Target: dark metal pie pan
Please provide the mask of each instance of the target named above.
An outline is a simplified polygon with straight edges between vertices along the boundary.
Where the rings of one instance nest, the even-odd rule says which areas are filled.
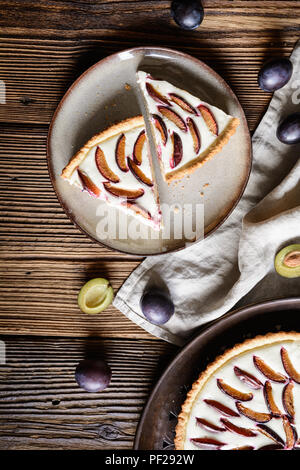
[[[179,352],[166,369],[154,388],[144,409],[136,434],[134,449],[139,450],[170,450],[174,449],[173,443],[178,414],[185,399],[187,392],[200,373],[211,362],[219,355],[236,344],[260,334],[265,334],[269,332],[286,331],[300,331],[300,297],[267,301],[242,308],[228,314],[208,326],[203,330]]]

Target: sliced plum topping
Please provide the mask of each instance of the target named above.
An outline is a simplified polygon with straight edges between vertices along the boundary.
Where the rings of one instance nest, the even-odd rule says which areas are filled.
[[[261,451],[260,450],[270,451],[279,450],[283,450],[283,446],[278,444],[268,444],[266,445],[265,445],[257,449],[257,450]]]
[[[195,153],[198,154],[201,144],[200,134],[197,126],[193,120],[192,118],[187,118],[187,124],[188,128],[193,140],[193,144]]]
[[[155,114],[153,114],[152,117],[155,126],[158,130],[160,133],[163,144],[166,145],[167,140],[168,138],[168,134],[166,126],[163,120],[159,115]]]
[[[238,410],[241,414],[254,421],[260,423],[264,423],[270,421],[272,417],[272,415],[268,413],[265,413],[254,411],[252,409],[245,407],[242,403],[238,402],[237,401],[236,406]]]
[[[183,110],[195,115],[198,115],[198,113],[196,109],[188,103],[185,99],[174,93],[169,93],[169,96],[173,102],[177,104]]]
[[[295,413],[294,403],[293,392],[294,384],[290,381],[284,388],[282,394],[282,400],[284,408],[287,414],[288,414],[292,421],[294,421]]]
[[[142,162],[142,153],[143,149],[146,139],[146,135],[145,130],[142,130],[137,138],[136,143],[135,141],[133,152],[133,156],[134,162],[138,165],[140,165]]]
[[[287,379],[283,374],[276,372],[270,367],[260,358],[257,356],[253,356],[253,361],[258,370],[270,380],[275,382],[284,383],[285,383]]]
[[[216,410],[221,414],[228,417],[239,417],[240,415],[235,411],[219,402],[215,400],[208,399],[204,399],[204,402],[208,405]]]
[[[271,383],[268,381],[266,381],[264,387],[264,395],[266,403],[271,414],[275,417],[280,417],[282,414],[280,410],[277,406],[274,399],[272,387]]]
[[[218,125],[212,113],[208,108],[208,107],[203,105],[199,105],[198,108],[208,128],[213,134],[217,136],[218,134]]]
[[[136,165],[132,159],[128,158],[128,165],[131,171],[137,179],[148,186],[153,186],[153,184],[152,180],[147,177],[143,172],[138,165]]]
[[[149,95],[150,96],[157,102],[162,104],[166,104],[169,105],[169,100],[156,90],[151,84],[147,82],[146,85],[146,89]]]
[[[145,191],[141,188],[133,190],[128,189],[117,186],[113,186],[112,184],[108,182],[104,182],[103,185],[106,190],[107,191],[114,196],[119,197],[130,199],[130,200],[139,198],[139,197],[143,196],[144,192]]]
[[[103,150],[98,146],[95,153],[95,159],[97,167],[102,176],[108,180],[114,183],[118,183],[120,180],[118,176],[111,170],[107,163]]]
[[[246,445],[244,446],[236,447],[229,450],[252,450],[256,449],[252,446]]]
[[[158,109],[161,114],[176,125],[179,129],[185,132],[187,132],[187,127],[185,121],[174,111],[170,108],[165,106],[158,106]]]
[[[220,427],[210,422],[205,419],[196,417],[196,421],[199,426],[206,430],[213,432],[223,432],[227,430],[223,427]]]
[[[122,205],[132,210],[137,214],[141,215],[145,218],[149,220],[153,219],[149,211],[146,210],[137,204],[137,203],[129,201],[122,201],[121,204]]]
[[[227,430],[234,433],[247,437],[254,437],[258,434],[250,429],[249,429],[235,425],[225,418],[221,418],[220,420]]]
[[[194,438],[190,439],[193,444],[200,448],[206,449],[217,450],[226,445],[226,444],[215,439],[207,437],[202,437],[204,438]]]
[[[282,438],[272,429],[268,426],[264,424],[257,424],[257,427],[261,433],[272,440],[278,444],[280,444],[282,447],[285,444]]]
[[[284,368],[286,372],[292,380],[293,379],[296,383],[300,384],[300,375],[295,369],[290,359],[289,355],[287,351],[283,346],[281,349],[281,357]]]
[[[173,149],[173,154],[170,159],[170,168],[174,168],[181,162],[183,154],[183,150],[182,141],[179,135],[175,132],[174,131],[172,135]]]
[[[286,450],[289,450],[293,448],[295,444],[296,439],[297,439],[294,429],[291,424],[287,416],[283,416],[282,418],[283,422],[283,426],[285,433],[286,438],[285,447]]]
[[[126,161],[125,148],[126,138],[124,134],[121,134],[117,141],[115,152],[115,156],[118,167],[123,171],[126,172],[128,171],[128,166],[127,168]]]
[[[233,398],[240,401],[248,401],[252,399],[254,394],[250,393],[245,393],[238,390],[225,383],[222,379],[217,379],[217,384],[220,390],[222,391],[227,395],[228,395]]]
[[[243,370],[236,366],[235,365],[234,370],[234,371],[237,377],[243,382],[250,387],[256,390],[262,388],[263,386],[262,382],[253,375]]]
[[[82,184],[84,190],[88,191],[91,195],[98,197],[100,196],[101,192],[101,191],[92,181],[89,177],[78,168],[77,171]]]

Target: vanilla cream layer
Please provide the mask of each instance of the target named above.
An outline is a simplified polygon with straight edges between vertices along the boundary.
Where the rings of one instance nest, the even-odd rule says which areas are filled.
[[[275,443],[271,439],[259,433],[255,422],[242,415],[238,417],[225,417],[231,422],[238,426],[257,431],[257,437],[244,437],[229,431],[213,433],[205,430],[196,424],[196,417],[203,418],[215,424],[223,427],[220,419],[222,415],[202,401],[208,399],[216,400],[236,411],[235,400],[220,390],[215,382],[219,378],[234,388],[246,393],[253,392],[253,400],[242,402],[246,407],[259,412],[269,413],[264,396],[263,389],[255,390],[243,383],[234,373],[234,365],[255,376],[264,384],[268,379],[257,369],[253,362],[253,355],[257,355],[262,359],[275,371],[287,375],[282,364],[280,350],[282,346],[288,351],[291,360],[296,370],[300,371],[300,341],[283,341],[267,346],[253,349],[230,360],[214,373],[205,384],[198,395],[193,405],[186,429],[185,450],[199,450],[189,439],[193,438],[210,437],[228,444],[220,449],[227,450],[240,446],[250,445],[256,448]],[[293,392],[295,411],[295,427],[300,435],[300,385],[294,382]],[[285,384],[271,382],[275,402],[282,413],[286,414],[282,401],[282,392]],[[272,418],[266,425],[274,430],[285,442],[286,438],[281,418]]]
[[[96,165],[95,155],[97,147],[100,147],[104,154],[108,165],[113,172],[119,177],[120,181],[111,185],[130,190],[135,190],[141,188],[144,190],[144,195],[133,201],[151,214],[152,219],[150,220],[143,217],[130,210],[130,214],[139,218],[142,222],[150,224],[154,228],[158,229],[161,217],[154,193],[153,188],[146,185],[137,179],[130,169],[126,172],[122,171],[117,164],[115,154],[116,145],[120,134],[116,135],[91,148],[83,161],[79,166],[79,169],[86,174],[101,191],[100,199],[104,200],[124,211],[128,211],[127,207],[121,205],[121,199],[111,194],[104,188],[103,183],[109,181],[103,177]],[[125,133],[126,140],[125,143],[125,155],[132,158],[134,145],[140,133],[144,129],[143,125]],[[146,141],[142,151],[142,162],[139,167],[142,171],[149,179],[153,180],[148,153],[148,143]],[[77,184],[82,190],[83,188],[79,175],[76,169],[69,180],[70,184]]]
[[[160,94],[169,99],[169,93],[174,93],[185,99],[189,104],[195,108],[202,104],[207,107],[212,113],[218,125],[218,135],[220,135],[232,119],[232,116],[226,114],[221,110],[203,101],[184,90],[176,87],[166,81],[152,79],[148,74],[142,71],[137,71],[138,81],[146,101],[149,114],[159,114],[167,126],[168,134],[167,144],[163,145],[160,134],[156,127],[152,123],[152,128],[163,169],[165,174],[171,174],[205,152],[218,138],[210,131],[201,114],[199,116],[189,113],[184,110],[174,102],[170,102],[170,107],[182,117],[186,121],[188,117],[192,118],[199,130],[201,138],[201,146],[198,154],[195,153],[193,139],[191,133],[182,131],[172,122],[161,114],[158,109],[159,103],[150,96],[146,89],[146,82],[150,83]],[[170,137],[174,131],[181,137],[183,148],[183,156],[181,161],[173,170],[170,165],[170,157],[173,152],[173,145]]]

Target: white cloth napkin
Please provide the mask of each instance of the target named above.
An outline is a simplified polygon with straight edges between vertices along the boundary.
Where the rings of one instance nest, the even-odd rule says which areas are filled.
[[[300,111],[300,82],[298,78],[300,71],[300,40],[294,50],[291,57],[294,67],[293,75],[289,83],[274,94],[268,109],[253,137],[253,165],[251,175],[244,195],[234,212],[216,232],[201,242],[176,253],[147,258],[130,276],[119,291],[113,304],[128,317],[153,335],[181,346],[202,325],[223,315],[239,302],[240,305],[266,299],[300,295],[300,278],[292,279],[284,279],[274,271],[274,257],[280,248],[291,243],[300,243],[300,144],[288,146],[279,142],[275,135],[279,121],[291,112]],[[166,284],[175,305],[175,314],[165,325],[157,326],[147,322],[140,309],[139,303],[145,287],[150,284]]]

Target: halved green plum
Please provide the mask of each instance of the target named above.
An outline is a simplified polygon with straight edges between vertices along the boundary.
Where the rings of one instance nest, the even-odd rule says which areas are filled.
[[[108,307],[111,303],[113,299],[114,295],[112,287],[109,285],[109,281],[103,278],[96,278],[91,280],[84,284],[80,291],[78,295],[78,304],[83,313],[94,314],[99,313]]]
[[[275,258],[275,268],[278,274],[284,277],[289,278],[293,278],[300,277],[300,244],[293,244],[288,246],[287,246],[278,252]]]

